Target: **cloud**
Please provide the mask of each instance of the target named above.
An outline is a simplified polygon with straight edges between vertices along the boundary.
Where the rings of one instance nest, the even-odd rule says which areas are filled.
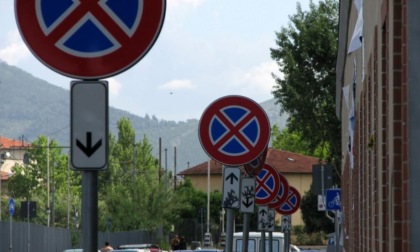
[[[239,92],[245,94],[245,95],[250,94],[261,98],[262,99],[268,99],[272,98],[271,92],[275,83],[275,81],[272,76],[272,73],[274,73],[281,76],[282,74],[278,72],[278,64],[274,61],[270,61],[268,62],[264,62],[258,65],[248,69],[242,69],[234,73],[233,80],[233,86],[237,87]]]
[[[168,7],[171,8],[187,7],[192,6],[192,7],[196,7],[202,4],[205,0],[168,0],[167,3]]]
[[[182,80],[173,80],[163,84],[158,87],[158,89],[163,90],[173,90],[190,89],[195,89],[197,85],[193,85],[191,81],[191,80],[184,79]]]
[[[13,30],[6,35],[6,39],[7,40],[3,41],[6,46],[2,48],[0,48],[0,59],[1,59],[10,65],[16,65],[22,61],[30,57],[31,53],[22,40],[19,34],[18,30]]]
[[[122,87],[122,84],[117,79],[113,78],[108,78],[107,80],[109,83],[109,89],[110,95],[115,97],[118,96]]]

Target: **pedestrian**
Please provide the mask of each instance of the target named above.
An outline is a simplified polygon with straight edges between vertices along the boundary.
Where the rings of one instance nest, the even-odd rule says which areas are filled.
[[[179,246],[179,250],[186,250],[187,248],[186,242],[184,236],[181,236],[180,239]]]
[[[109,241],[105,241],[105,245],[101,250],[101,252],[107,252],[112,251],[114,250],[112,246],[110,245]]]
[[[179,249],[179,245],[180,241],[178,237],[178,235],[175,235],[173,239],[171,241],[171,247],[172,251],[180,250]]]

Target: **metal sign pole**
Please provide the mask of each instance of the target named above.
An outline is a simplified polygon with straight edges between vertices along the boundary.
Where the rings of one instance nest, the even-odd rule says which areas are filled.
[[[340,212],[336,210],[335,212],[334,210],[335,215],[334,219],[335,225],[335,251],[338,252],[339,252],[339,229],[338,212]]]
[[[250,221],[250,213],[244,213],[243,226],[243,239],[242,252],[248,252],[248,243],[249,239]]]
[[[27,218],[28,234],[28,252],[30,252],[30,202],[28,198],[27,205]]]
[[[98,189],[97,185],[98,177],[97,171],[83,171],[82,176],[82,235],[83,239],[82,242],[84,251],[97,251],[98,239],[98,216],[97,212],[98,208]]]
[[[12,236],[13,232],[12,234],[12,215],[10,215],[10,235],[9,248],[9,252],[12,252],[12,240],[13,242]]]
[[[232,252],[233,248],[233,234],[234,216],[234,209],[227,208],[226,211],[227,215],[226,232],[226,243],[225,252]]]
[[[273,252],[273,242],[272,244],[273,240],[273,236],[272,231],[269,231],[269,252]]]
[[[261,245],[261,251],[266,251],[265,246],[266,248],[265,244],[266,246],[265,231],[261,231],[261,242],[262,240]]]

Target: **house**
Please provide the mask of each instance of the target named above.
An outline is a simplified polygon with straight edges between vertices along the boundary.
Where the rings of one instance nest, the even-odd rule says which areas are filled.
[[[265,162],[278,170],[288,181],[289,185],[297,189],[302,197],[304,196],[305,192],[309,191],[312,183],[312,165],[319,163],[319,159],[303,155],[286,151],[269,148],[267,152],[266,160]],[[195,188],[202,191],[207,192],[208,171],[210,174],[210,191],[218,191],[222,192],[223,182],[222,165],[214,160],[210,160],[185,170],[177,174],[179,176],[190,179],[194,187]],[[300,209],[292,215],[292,225],[303,225]],[[280,219],[280,215],[277,214],[276,219]]]
[[[12,174],[12,167],[16,164],[23,165],[25,156],[27,149],[30,145],[29,143],[23,141],[6,138],[0,135],[0,187],[1,185],[0,191],[3,195],[5,191],[5,185]]]

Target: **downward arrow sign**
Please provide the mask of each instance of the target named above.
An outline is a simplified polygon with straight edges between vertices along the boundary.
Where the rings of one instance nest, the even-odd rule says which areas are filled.
[[[84,153],[89,157],[90,157],[99,149],[102,144],[102,139],[100,139],[93,147],[92,144],[92,132],[86,132],[86,146],[82,144],[79,140],[80,139],[76,139],[76,143],[77,145],[81,150]]]

